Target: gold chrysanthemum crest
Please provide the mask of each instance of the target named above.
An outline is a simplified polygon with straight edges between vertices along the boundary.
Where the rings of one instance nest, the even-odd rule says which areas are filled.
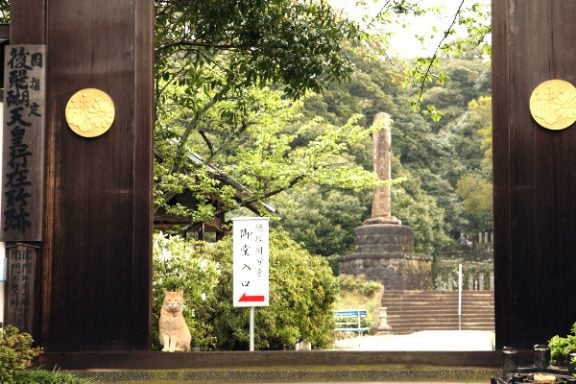
[[[66,120],[70,129],[78,135],[83,137],[90,138],[101,136],[110,129],[115,117],[115,109],[114,104],[110,96],[104,91],[94,88],[87,88],[78,91],[71,96],[67,103],[65,113]]]
[[[530,112],[535,121],[542,127],[552,130],[561,130],[569,127],[576,122],[576,88],[569,82],[557,79],[545,81],[539,84],[533,91],[530,98]]]

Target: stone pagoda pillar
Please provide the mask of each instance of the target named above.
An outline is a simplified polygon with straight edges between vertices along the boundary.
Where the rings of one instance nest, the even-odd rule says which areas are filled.
[[[381,282],[386,289],[399,290],[422,289],[431,289],[432,285],[431,265],[432,257],[425,255],[419,255],[414,252],[414,236],[412,228],[401,224],[400,220],[392,215],[391,190],[389,183],[375,189],[373,197],[371,216],[355,231],[356,239],[356,247],[354,253],[341,257],[339,261],[340,274],[364,275],[367,279]],[[380,180],[391,181],[391,120],[389,115],[381,112],[375,116],[373,124],[373,155],[374,169]]]

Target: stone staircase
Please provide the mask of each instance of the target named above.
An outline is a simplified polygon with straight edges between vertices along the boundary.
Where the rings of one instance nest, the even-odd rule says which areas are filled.
[[[388,320],[392,333],[399,334],[411,333],[424,330],[459,330],[458,305],[458,291],[389,290],[385,290],[382,300],[382,306],[387,308]],[[463,291],[462,298],[462,307],[461,330],[494,330],[494,291]]]

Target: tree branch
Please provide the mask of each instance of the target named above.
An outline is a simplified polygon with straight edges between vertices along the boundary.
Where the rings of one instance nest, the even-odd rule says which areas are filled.
[[[276,190],[269,191],[257,197],[253,197],[247,200],[240,201],[240,206],[245,206],[256,202],[273,196],[293,187],[304,179],[306,175],[299,175],[291,180],[285,187],[274,189]]]
[[[165,50],[173,47],[184,46],[194,47],[211,48],[223,50],[249,50],[255,46],[242,45],[234,44],[216,44],[208,42],[198,42],[187,40],[182,40],[175,42],[168,43],[158,46],[155,50],[156,52]]]
[[[202,131],[204,130],[199,130],[199,133],[203,139],[209,150],[211,155],[210,156],[211,159],[214,154],[214,147],[212,143],[208,137],[207,136],[206,132]]]
[[[181,167],[183,160],[185,152],[185,146],[193,130],[197,127],[200,120],[203,115],[219,101],[222,96],[230,89],[230,85],[225,85],[219,92],[215,94],[213,98],[207,103],[195,114],[193,119],[187,126],[183,134],[182,135],[175,154],[175,160],[172,169],[173,173],[174,172]]]
[[[454,15],[453,19],[449,26],[445,31],[442,38],[438,44],[430,61],[429,62],[421,82],[419,92],[419,99],[421,99],[424,91],[424,87],[427,80],[431,75],[431,71],[435,61],[437,60],[440,50],[444,43],[444,41],[449,37],[450,33],[457,21],[462,9],[465,0],[461,0],[457,10]]]

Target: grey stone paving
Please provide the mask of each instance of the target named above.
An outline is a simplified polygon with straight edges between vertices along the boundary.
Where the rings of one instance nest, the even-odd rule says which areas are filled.
[[[359,336],[337,341],[335,349],[342,350],[371,351],[494,351],[494,332],[488,331],[470,331],[466,330],[460,331],[456,330],[452,331],[435,331],[429,330],[402,335]]]

